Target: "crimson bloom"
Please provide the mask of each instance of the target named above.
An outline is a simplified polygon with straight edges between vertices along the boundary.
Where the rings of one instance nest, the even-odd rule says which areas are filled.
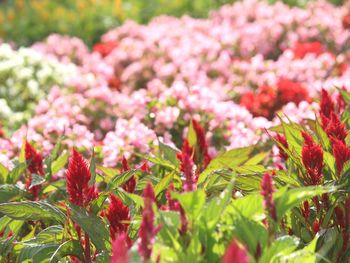
[[[225,254],[222,259],[222,263],[249,263],[249,259],[247,251],[245,247],[239,245],[239,243],[234,239],[229,246],[226,251]]]
[[[105,214],[110,224],[110,234],[113,241],[117,237],[115,236],[125,233],[127,233],[129,225],[130,217],[130,212],[128,206],[124,205],[122,201],[117,197],[113,194],[110,194],[110,203]]]
[[[195,166],[190,154],[188,153],[192,152],[191,148],[188,143],[187,139],[185,139],[183,144],[182,151],[178,153],[177,152],[177,157],[180,162],[180,170],[183,174],[184,179],[183,188],[185,192],[192,191],[196,190],[196,180],[197,182],[196,176],[194,170]]]
[[[309,176],[305,178],[306,180],[305,184],[312,185],[316,185],[320,184],[322,180],[323,158],[323,151],[320,145],[316,144],[313,139],[308,133],[302,131],[302,135],[304,139],[304,143],[302,149],[302,161],[307,171],[308,175]]]
[[[109,42],[102,43],[98,43],[93,46],[93,51],[100,53],[102,57],[104,57],[108,55],[118,46],[117,42],[113,41],[109,41]]]
[[[154,216],[153,205],[155,202],[155,194],[151,183],[148,183],[145,188],[143,193],[144,201],[144,206],[142,214],[142,220],[141,225],[139,231],[139,239],[138,250],[140,255],[145,262],[150,259],[152,253],[152,249],[155,238],[155,236],[158,231],[154,224]]]
[[[312,42],[304,43],[299,42],[295,44],[293,51],[295,59],[296,58],[302,59],[303,58],[308,54],[312,54],[319,55],[323,53],[324,52],[324,48],[323,48],[321,43],[317,41]]]
[[[320,111],[320,115],[327,118],[328,120],[331,116],[331,113],[334,112],[334,108],[335,109],[333,101],[328,92],[324,89],[323,88],[321,92]],[[322,122],[323,125],[325,125],[328,123],[324,123]]]
[[[126,263],[130,262],[130,258],[128,244],[128,236],[124,233],[122,233],[115,238],[112,243],[112,255],[110,261],[110,263]]]
[[[348,134],[348,132],[345,126],[341,121],[337,115],[333,112],[331,112],[330,119],[324,120],[322,120],[323,126],[323,127],[329,138],[331,138],[333,137],[341,141],[345,142],[345,139]]]
[[[262,179],[261,186],[261,194],[263,197],[263,203],[271,218],[275,221],[277,221],[277,215],[275,205],[273,198],[273,193],[275,192],[274,183],[272,179],[272,177],[269,173],[265,173],[265,174]]]
[[[287,149],[288,149],[288,143],[286,139],[283,135],[277,134],[274,138]],[[286,160],[288,159],[288,155],[287,154],[282,147],[278,146],[279,152],[279,156],[282,160]]]
[[[40,154],[35,150],[33,146],[26,141],[25,146],[25,158],[28,163],[28,167],[27,168],[30,173],[30,175],[27,180],[26,184],[26,188],[33,196],[33,197],[35,201],[38,197],[39,192],[41,188],[41,186],[39,185],[31,187],[30,187],[32,183],[32,174],[36,174],[42,176],[44,176],[43,160]]]
[[[134,176],[132,176],[128,181],[124,183],[122,187],[126,192],[133,193],[135,191],[136,187],[136,177]],[[122,158],[122,171],[123,173],[128,171],[132,168],[130,168],[126,159],[124,155]]]
[[[346,144],[341,141],[336,139],[332,139],[332,148],[333,154],[335,158],[336,163],[336,167],[338,175],[340,175],[343,169],[345,163],[349,160],[350,160],[350,149]]]
[[[66,173],[67,189],[70,199],[69,197],[70,202],[79,206],[86,207],[90,204],[90,202],[98,197],[98,193],[94,185],[89,187],[88,183],[91,178],[91,174],[86,160],[74,149],[72,151],[72,155],[69,162],[68,169]]]
[[[210,162],[211,160],[211,158],[208,151],[208,146],[206,141],[204,128],[199,124],[196,120],[192,119],[193,128],[194,128],[196,134],[199,151],[201,153],[203,165],[202,169],[205,169]]]
[[[290,102],[293,102],[298,105],[301,101],[308,101],[309,99],[308,93],[307,90],[301,83],[293,81],[289,79],[285,78],[280,78],[277,83],[278,91],[278,101],[282,104],[276,108],[280,108],[284,105]]]

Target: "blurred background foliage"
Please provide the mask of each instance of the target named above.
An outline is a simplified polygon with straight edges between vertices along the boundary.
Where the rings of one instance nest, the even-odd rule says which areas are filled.
[[[101,35],[109,29],[120,24],[127,19],[132,19],[140,23],[147,23],[152,17],[164,14],[176,16],[189,15],[196,17],[206,17],[210,10],[219,8],[221,5],[234,2],[236,0],[175,0],[171,1],[167,0],[0,0],[0,39],[7,41],[14,42],[19,46],[28,46],[35,42],[43,39],[51,33],[57,33],[75,36],[81,38],[90,46],[98,41]],[[289,5],[304,6],[309,0],[282,0]],[[333,3],[339,5],[343,3],[343,0],[329,0]],[[277,0],[268,0],[272,3]]]

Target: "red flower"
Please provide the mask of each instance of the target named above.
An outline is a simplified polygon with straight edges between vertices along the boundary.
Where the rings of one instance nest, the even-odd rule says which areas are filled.
[[[129,208],[125,205],[123,203],[119,198],[112,194],[110,194],[110,203],[105,214],[110,224],[110,234],[113,241],[117,237],[115,236],[125,233],[127,233],[129,225],[128,221],[130,221],[130,213]]]
[[[261,194],[263,197],[264,201],[264,205],[269,214],[274,221],[277,221],[277,217],[276,210],[273,198],[273,192],[275,192],[274,185],[274,183],[270,174],[268,173],[267,173],[263,176],[261,184]]]
[[[247,251],[245,248],[245,247],[240,246],[238,242],[236,240],[232,240],[231,244],[230,244],[225,253],[225,254],[222,259],[222,263],[249,263],[249,259]]]
[[[155,236],[158,231],[154,224],[154,216],[153,205],[155,201],[155,194],[151,183],[148,183],[145,188],[143,193],[144,201],[144,206],[142,214],[142,220],[141,225],[139,231],[139,239],[138,250],[140,255],[145,262],[150,259]]]
[[[130,262],[130,258],[128,244],[128,237],[124,232],[116,237],[112,243],[112,255],[110,261],[110,263],[126,263]]]
[[[147,161],[146,161],[141,165],[140,170],[142,171],[150,173],[151,171]]]
[[[307,178],[305,183],[309,185],[316,185],[320,184],[322,180],[323,158],[323,151],[320,145],[317,145],[309,134],[305,132],[301,132],[304,139],[304,142],[302,150],[302,161],[307,171],[309,177]]]
[[[177,153],[177,157],[180,162],[180,169],[183,174],[184,180],[183,188],[185,192],[190,191],[194,191],[196,188],[196,181],[197,181],[194,170],[195,165],[190,155],[189,154],[191,148],[187,140],[185,140],[183,146],[182,151],[181,153]]]
[[[210,162],[211,160],[211,158],[208,152],[208,146],[206,141],[204,129],[203,128],[196,120],[192,119],[193,128],[194,128],[196,134],[198,147],[202,157],[203,158],[202,161],[203,164],[202,169],[205,169]]]
[[[305,219],[305,220],[309,220],[308,219],[310,215],[310,208],[309,203],[308,201],[304,201],[303,206],[302,212],[303,216]]]
[[[274,138],[287,149],[288,149],[288,143],[286,139],[283,135],[277,134]],[[288,159],[288,155],[287,154],[283,149],[282,147],[278,146],[279,152],[279,157],[284,160],[287,160]]]
[[[313,223],[312,227],[313,231],[315,234],[319,232],[320,228],[320,224],[318,220],[316,218],[315,221]]]
[[[34,149],[32,145],[27,142],[25,144],[25,158],[28,163],[29,163],[28,168],[29,172],[33,174],[33,173],[39,175],[44,176],[43,161],[43,160],[40,154]]]
[[[136,177],[134,176],[132,176],[128,181],[124,183],[122,187],[126,192],[133,193],[135,191],[136,185]],[[126,172],[131,169],[128,164],[126,159],[123,155],[122,162],[122,171],[123,173]]]
[[[335,138],[343,142],[345,142],[345,139],[348,134],[347,130],[345,126],[341,121],[337,115],[333,112],[331,112],[331,116],[330,119],[326,120],[328,121],[326,125],[325,121],[326,122],[325,118],[322,122],[324,123],[323,127],[329,138]]]
[[[308,101],[309,99],[308,93],[307,90],[301,83],[297,82],[284,78],[280,78],[277,83],[278,91],[278,98],[279,96],[278,102],[282,104],[283,105],[278,105],[278,108],[280,108],[284,105],[290,102],[293,102],[298,105],[301,101]]]
[[[325,117],[329,119],[331,117],[331,113],[334,112],[334,104],[332,99],[329,94],[326,90],[322,89],[321,93],[320,110],[320,115]],[[324,125],[327,123],[321,123]]]
[[[28,164],[28,170],[30,173],[26,183],[26,188],[33,196],[33,197],[35,201],[38,197],[41,187],[40,185],[30,187],[32,183],[32,174],[36,174],[42,176],[44,176],[43,160],[40,154],[35,150],[33,146],[26,141],[25,146],[25,158]]]
[[[102,57],[104,57],[108,55],[118,46],[117,42],[111,41],[103,43],[98,43],[93,46],[93,51],[100,53]]]
[[[67,190],[70,197],[69,200],[74,204],[85,207],[89,205],[91,201],[98,197],[98,193],[93,184],[90,188],[88,184],[91,177],[91,174],[88,167],[87,161],[74,149],[72,151],[72,156],[70,159],[67,172],[66,171]]]
[[[181,228],[180,231],[181,234],[185,234],[187,231],[188,223],[186,215],[184,210],[179,202],[171,198],[171,192],[175,191],[174,188],[173,184],[171,183],[168,190],[166,192],[166,198],[168,203],[168,207],[165,208],[165,210],[174,211],[176,211],[180,213]]]
[[[293,49],[294,57],[300,59],[304,58],[307,54],[312,54],[319,55],[323,53],[324,52],[324,48],[323,48],[321,43],[316,41],[315,42],[303,43],[299,43],[301,42],[296,43]]]
[[[342,25],[344,29],[350,29],[350,13],[347,13],[347,14],[343,16],[342,21]]]
[[[336,163],[336,167],[338,175],[340,175],[343,169],[345,163],[349,160],[350,160],[350,148],[345,144],[341,141],[336,139],[332,139],[332,148],[333,154],[335,158]]]

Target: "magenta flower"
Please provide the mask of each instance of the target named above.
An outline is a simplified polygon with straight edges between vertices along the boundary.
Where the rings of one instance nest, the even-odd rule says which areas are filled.
[[[261,186],[261,194],[263,197],[263,203],[271,218],[275,221],[277,221],[277,215],[275,205],[273,198],[273,194],[275,191],[274,187],[274,183],[270,174],[266,172],[262,179]]]
[[[249,263],[249,259],[247,251],[245,247],[240,246],[238,242],[234,239],[229,246],[226,251],[225,254],[222,259],[222,263]]]
[[[180,171],[182,172],[184,179],[183,186],[184,192],[193,191],[196,189],[196,183],[197,179],[194,170],[195,166],[194,162],[189,153],[192,152],[192,148],[189,145],[188,141],[186,139],[183,144],[182,151],[178,153],[177,152],[177,157],[180,162]]]
[[[130,258],[128,244],[128,236],[124,233],[117,235],[115,239],[113,240],[112,245],[112,255],[110,261],[110,263],[126,263],[130,262]]]

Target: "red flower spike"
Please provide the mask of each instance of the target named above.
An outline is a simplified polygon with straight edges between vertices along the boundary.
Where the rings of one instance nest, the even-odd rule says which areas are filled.
[[[112,255],[110,261],[110,263],[129,263],[130,261],[129,249],[128,244],[128,237],[124,232],[116,237],[112,243]]]
[[[193,128],[194,128],[196,135],[197,139],[198,147],[203,159],[203,165],[202,169],[205,169],[210,162],[211,160],[211,158],[208,151],[208,147],[205,136],[205,132],[203,128],[196,120],[192,119]]]
[[[345,163],[349,160],[350,160],[350,148],[341,141],[336,139],[331,138],[332,143],[332,147],[333,155],[335,158],[336,163],[336,167],[338,175],[340,175],[343,169]]]
[[[138,250],[140,255],[145,262],[150,259],[152,253],[152,249],[155,237],[155,236],[158,231],[154,224],[154,216],[153,205],[155,201],[155,194],[151,183],[148,183],[143,193],[144,201],[144,206],[142,214],[142,220],[141,225],[139,231],[139,239]]]
[[[335,214],[336,214],[337,222],[340,228],[344,228],[346,227],[345,222],[344,214],[342,208],[339,206],[338,206],[334,208]]]
[[[331,138],[333,137],[345,143],[345,139],[348,134],[347,130],[345,126],[341,121],[337,115],[333,112],[331,112],[331,116],[329,120],[328,118],[328,123],[327,125],[323,125],[326,133],[327,133],[328,137]]]
[[[91,177],[91,174],[88,167],[87,162],[74,148],[72,151],[72,156],[70,159],[67,172],[66,171],[67,190],[70,197],[69,200],[74,204],[85,207],[89,205],[92,200],[97,199],[98,193],[94,186],[89,187],[88,183]]]
[[[240,246],[238,242],[235,240],[233,240],[227,249],[222,259],[222,263],[249,263],[249,259],[247,251],[245,247]]]
[[[128,181],[124,183],[122,187],[126,192],[133,193],[135,191],[136,185],[136,177],[134,176],[132,176]],[[128,171],[132,168],[130,168],[126,159],[124,155],[122,158],[122,171],[123,173]]]
[[[309,220],[308,219],[310,215],[310,208],[309,203],[308,201],[304,201],[303,206],[302,212],[303,216],[305,219],[305,220]]]
[[[315,234],[319,232],[320,228],[320,224],[318,220],[316,218],[314,222],[313,221],[312,229]]]
[[[344,29],[350,29],[350,13],[348,13],[342,17],[342,25]]]
[[[274,138],[287,149],[288,149],[288,143],[286,139],[283,135],[277,134]],[[288,155],[286,153],[282,148],[283,147],[278,146],[279,152],[279,156],[282,160],[286,160],[288,159]]]
[[[31,173],[28,178],[25,186],[28,191],[33,195],[35,201],[38,197],[41,187],[40,185],[34,186],[30,188],[30,187],[32,183],[32,174],[36,174],[42,176],[44,176],[43,160],[40,154],[35,150],[33,146],[26,141],[25,146],[25,158],[28,163],[28,171]]]
[[[313,139],[308,133],[302,131],[302,135],[304,139],[304,142],[302,150],[302,161],[307,171],[308,175],[308,179],[305,183],[309,185],[317,185],[321,183],[322,181],[323,158],[323,151],[320,145],[316,144]]]
[[[338,114],[342,114],[342,113],[346,107],[347,105],[341,93],[339,92],[337,96],[336,101],[338,106],[337,108],[337,112]],[[342,90],[346,91],[346,89],[343,85]]]
[[[146,172],[150,173],[151,171],[147,161],[145,161],[140,168],[140,170]]]
[[[110,224],[109,226],[110,230],[110,234],[113,241],[115,239],[117,235],[120,235],[124,233],[127,233],[129,225],[129,223],[124,221],[130,221],[130,213],[129,208],[125,205],[123,203],[119,198],[112,194],[110,194],[110,203],[105,214]]]
[[[25,146],[25,158],[27,162],[29,162],[28,168],[29,172],[33,174],[34,173],[38,175],[44,176],[43,160],[40,154],[35,150],[33,146],[26,141]]]
[[[177,157],[180,162],[180,169],[183,174],[184,179],[183,188],[185,192],[192,191],[196,190],[196,182],[197,180],[194,172],[194,168],[195,166],[193,161],[191,157],[188,153],[190,150],[190,148],[187,140],[185,140],[184,143],[181,153],[177,153]]]
[[[275,206],[273,198],[273,192],[275,192],[274,185],[274,183],[270,174],[268,173],[267,173],[263,176],[261,184],[261,196],[262,194],[264,200],[263,201],[265,207],[271,217],[274,221],[277,221],[277,215]]]
[[[331,117],[331,113],[334,112],[334,104],[332,99],[329,94],[326,90],[322,89],[321,94],[320,109],[320,113],[321,117],[322,115],[329,119]],[[323,125],[327,123],[322,123]]]

